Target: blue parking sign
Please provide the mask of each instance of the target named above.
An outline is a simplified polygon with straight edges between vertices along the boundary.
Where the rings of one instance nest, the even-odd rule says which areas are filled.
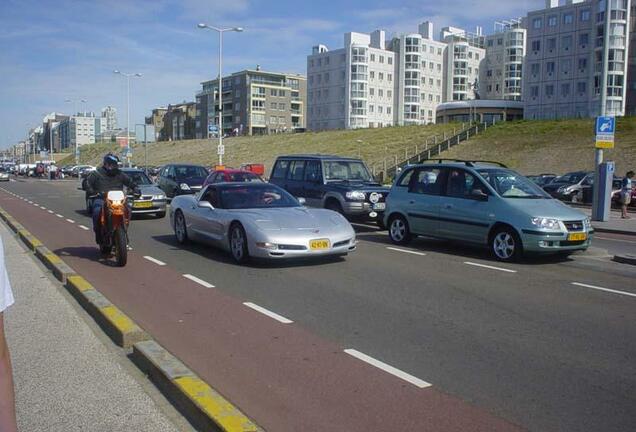
[[[596,135],[614,135],[615,131],[615,117],[603,116],[597,117],[596,124]]]

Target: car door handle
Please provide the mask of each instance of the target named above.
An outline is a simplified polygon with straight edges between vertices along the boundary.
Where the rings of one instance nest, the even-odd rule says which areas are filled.
[[[452,209],[453,207],[453,205],[451,204],[445,204],[444,207],[446,209]]]

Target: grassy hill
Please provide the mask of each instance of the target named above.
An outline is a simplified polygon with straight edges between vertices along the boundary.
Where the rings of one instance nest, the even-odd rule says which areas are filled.
[[[524,121],[501,123],[485,132],[442,153],[439,157],[444,158],[475,159],[500,161],[522,173],[530,174],[548,172],[560,173],[577,170],[594,170],[594,119],[577,119],[575,120],[545,121]],[[618,118],[615,149],[604,151],[604,159],[615,161],[617,174],[623,176],[627,170],[636,168],[636,117]]]
[[[335,154],[345,156],[361,156],[369,165],[376,164],[379,168],[386,154],[387,161],[397,155],[403,159],[406,149],[412,156],[416,146],[422,146],[428,139],[431,143],[434,137],[441,140],[444,134],[452,134],[453,130],[461,128],[461,124],[395,127],[376,129],[343,130],[294,134],[285,134],[249,137],[233,137],[224,139],[225,149],[224,163],[228,166],[237,167],[242,163],[264,163],[268,171],[277,156],[282,154],[309,153]],[[218,160],[216,153],[218,139],[162,142],[148,144],[148,165],[160,165],[170,162],[186,162],[202,164],[210,166],[215,164]],[[120,152],[119,148],[113,144],[95,144],[81,148],[81,163],[97,164],[107,151]],[[144,164],[144,150],[142,144],[133,145],[133,163],[140,165]],[[69,157],[63,163],[74,163],[73,157]]]
[[[485,132],[443,153],[437,157],[451,158],[493,160],[500,161],[521,172],[529,174],[547,172],[562,173],[573,170],[592,170],[594,161],[593,119],[576,119],[555,121],[524,121],[500,123]],[[396,155],[401,161],[406,153],[413,156],[416,144],[420,150],[426,141],[432,142],[434,135],[441,139],[444,133],[451,134],[455,127],[458,131],[461,124],[397,127],[378,129],[344,130],[295,134],[272,135],[259,137],[235,137],[224,140],[226,146],[225,165],[236,167],[245,162],[265,163],[268,173],[276,156],[283,154],[306,153],[318,153],[348,156],[360,156],[371,166],[381,169],[384,157],[390,165]],[[170,162],[189,162],[213,166],[217,160],[216,152],[217,140],[189,140],[148,144],[148,160],[150,165],[160,165]],[[617,126],[616,149],[605,151],[605,160],[615,160],[619,176],[628,170],[636,168],[636,117],[620,118]],[[83,147],[81,155],[82,163],[98,164],[107,151],[119,152],[119,148],[112,144],[98,144]],[[134,164],[143,165],[144,152],[142,145],[134,145]],[[62,163],[73,163],[72,156]]]

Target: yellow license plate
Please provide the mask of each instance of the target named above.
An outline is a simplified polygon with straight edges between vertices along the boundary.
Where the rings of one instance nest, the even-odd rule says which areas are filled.
[[[588,238],[587,237],[586,233],[573,233],[568,235],[568,241],[584,241]]]
[[[133,204],[133,208],[150,208],[153,206],[152,202],[134,202]]]
[[[310,243],[310,249],[313,250],[325,250],[330,248],[330,241],[327,239],[317,239],[315,240],[311,240]]]

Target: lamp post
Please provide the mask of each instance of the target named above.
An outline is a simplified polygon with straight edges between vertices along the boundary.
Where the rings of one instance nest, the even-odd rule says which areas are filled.
[[[222,86],[222,57],[223,35],[224,32],[243,32],[243,27],[220,28],[201,23],[197,25],[199,29],[206,29],[215,31],[219,33],[219,73],[218,78],[219,112],[219,145],[218,143],[217,153],[219,157],[219,165],[223,165],[223,155],[224,151],[223,142],[223,114],[222,95],[223,91]]]
[[[127,78],[127,128],[126,135],[127,139],[126,144],[126,157],[128,161],[128,166],[131,167],[130,148],[130,87],[130,78],[137,77],[142,77],[142,73],[125,73],[118,70],[114,70],[113,73],[121,75]]]
[[[79,155],[80,157],[77,135],[77,121],[75,121],[75,135],[74,139],[75,143],[75,164],[79,166]],[[78,115],[77,108],[77,104],[78,100],[76,99],[66,99],[65,102],[68,103],[73,103],[74,109],[73,115],[70,117],[74,117]],[[88,102],[84,99],[80,99],[79,102],[86,104]]]

